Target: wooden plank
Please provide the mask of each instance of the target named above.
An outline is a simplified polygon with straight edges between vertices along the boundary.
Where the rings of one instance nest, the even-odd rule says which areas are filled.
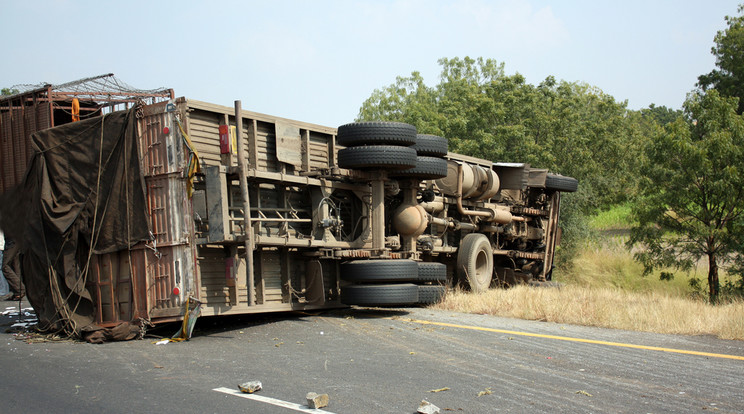
[[[274,116],[250,111],[242,110],[244,118],[258,121],[271,123],[282,122],[291,124],[303,129],[308,129],[332,135],[336,134],[337,128],[331,127]],[[234,112],[234,109],[229,107],[195,100],[188,99],[187,102],[189,107],[195,109],[199,109],[219,113],[225,113],[230,114]]]
[[[208,238],[209,242],[221,242],[233,239],[233,235],[229,231],[230,226],[229,221],[230,217],[228,208],[227,189],[227,183],[224,171],[225,166],[207,166],[205,169],[207,202],[209,226]]]

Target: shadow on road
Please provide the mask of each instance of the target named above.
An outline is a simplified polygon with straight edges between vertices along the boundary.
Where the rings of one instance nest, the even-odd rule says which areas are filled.
[[[243,330],[258,326],[271,324],[284,321],[309,322],[312,318],[322,316],[331,318],[378,319],[406,316],[410,313],[403,309],[365,308],[348,308],[336,310],[284,312],[268,314],[228,315],[202,317],[197,321],[192,337],[204,336],[219,337],[223,334],[231,335],[235,331]],[[169,336],[180,328],[180,322],[159,325],[155,328],[148,330],[148,334],[164,336]]]
[[[356,319],[382,319],[409,315],[409,312],[404,309],[368,308],[347,308],[349,309],[334,310],[326,312],[322,315],[327,317],[348,318],[350,317]]]

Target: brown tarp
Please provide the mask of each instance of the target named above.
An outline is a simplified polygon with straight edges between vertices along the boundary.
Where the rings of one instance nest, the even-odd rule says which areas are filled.
[[[81,329],[95,321],[96,303],[95,292],[91,289],[88,265],[93,254],[102,254],[129,248],[149,236],[143,181],[139,165],[134,109],[118,112],[37,132],[31,136],[34,153],[22,185],[0,196],[0,224],[7,236],[19,243],[22,265],[22,276],[28,298],[37,313],[40,328],[79,334]]]

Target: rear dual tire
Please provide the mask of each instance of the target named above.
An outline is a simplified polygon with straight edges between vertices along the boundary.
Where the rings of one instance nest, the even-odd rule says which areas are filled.
[[[398,284],[373,284],[367,285],[363,284],[346,286],[342,288],[340,298],[341,303],[348,305],[371,306],[404,306],[414,304],[419,301],[419,286],[409,283],[400,283]]]
[[[374,169],[384,169],[405,170],[415,167],[417,159],[415,150],[408,147],[389,145],[371,145],[369,146],[358,146],[341,149],[338,153],[338,164],[340,168],[365,170]]]

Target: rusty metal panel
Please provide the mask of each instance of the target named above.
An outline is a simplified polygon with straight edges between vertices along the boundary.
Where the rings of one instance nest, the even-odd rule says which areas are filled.
[[[4,101],[0,105],[0,162],[2,166],[0,170],[0,192],[4,192],[21,183],[24,178],[29,161],[33,154],[31,145],[30,134],[50,127],[50,120],[49,105],[40,99],[41,93],[23,95]]]
[[[152,105],[143,118],[138,120],[138,126],[141,163],[143,173],[146,177],[181,172],[185,162],[183,146],[178,125],[175,121],[174,116],[175,105],[171,102],[165,102],[156,105]]]
[[[122,251],[99,255],[94,255],[91,260],[88,277],[89,283],[96,305],[96,323],[102,325],[111,325],[141,317],[147,317],[146,298],[143,294],[145,289],[138,289],[139,286],[145,286],[145,273],[143,257],[145,250],[140,249],[131,251]]]
[[[104,325],[109,325],[139,317],[152,318],[180,316],[186,297],[195,291],[194,278],[194,261],[192,247],[189,243],[191,231],[190,222],[190,203],[186,194],[186,183],[181,174],[185,163],[183,145],[177,125],[174,121],[174,107],[171,101],[144,107],[145,116],[138,120],[140,160],[145,180],[147,207],[154,239],[147,244],[141,243],[130,251],[122,251],[94,257],[91,270],[93,290],[97,300],[98,322]]]
[[[161,175],[145,178],[148,210],[150,216],[152,233],[158,245],[167,245],[187,243],[190,232],[190,201],[187,196],[185,180],[177,175]]]
[[[10,112],[0,112],[0,193],[7,191],[15,180],[12,176],[13,166],[13,158],[14,154],[12,150],[12,141],[10,125]]]
[[[177,316],[182,313],[182,306],[189,295],[198,296],[198,292],[193,269],[193,256],[189,244],[157,248],[157,251],[148,251],[146,255],[147,291],[149,310],[149,315],[154,318],[162,317]]]
[[[23,114],[21,106],[15,106],[11,109],[12,117],[12,134],[14,147],[13,150],[18,161],[15,163],[15,167],[13,172],[15,181],[17,183],[21,181],[26,169],[27,160],[26,155],[26,139],[23,122]]]
[[[194,261],[193,228],[191,201],[187,196],[186,180],[183,176],[186,160],[186,150],[176,118],[181,102],[170,101],[144,107],[144,117],[138,120],[139,143],[141,162],[145,179],[147,206],[153,239],[137,258],[137,268],[143,269],[144,282],[138,286],[136,294],[146,296],[147,313],[151,318],[172,317],[182,314],[182,306],[189,295],[199,297]]]

